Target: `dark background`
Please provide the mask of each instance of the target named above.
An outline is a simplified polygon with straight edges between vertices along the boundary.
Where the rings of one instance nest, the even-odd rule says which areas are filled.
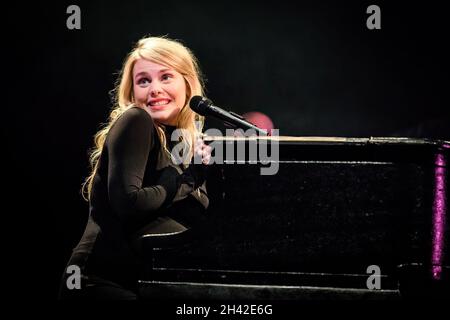
[[[88,205],[81,199],[79,188],[89,171],[87,151],[92,145],[92,138],[101,123],[106,121],[111,105],[109,95],[125,57],[137,40],[146,35],[163,35],[182,40],[197,56],[207,80],[207,95],[218,105],[236,112],[260,111],[270,116],[281,135],[366,137],[371,136],[407,136],[450,140],[448,87],[448,51],[445,47],[449,33],[446,13],[440,2],[401,2],[391,3],[362,1],[358,2],[320,1],[295,3],[286,1],[150,1],[118,2],[104,1],[82,2],[78,1],[44,2],[32,5],[16,4],[5,11],[3,44],[5,73],[13,86],[4,86],[7,105],[3,114],[2,136],[6,151],[2,158],[7,192],[5,202],[12,205],[6,215],[16,218],[13,226],[4,224],[14,232],[7,258],[8,265],[22,272],[22,278],[28,281],[34,269],[35,289],[42,291],[41,297],[55,298],[60,275],[72,248],[80,237],[87,219]],[[67,30],[66,25],[66,7],[75,3],[81,7],[81,30]],[[381,30],[367,30],[366,25],[366,9],[372,3],[381,7]]]

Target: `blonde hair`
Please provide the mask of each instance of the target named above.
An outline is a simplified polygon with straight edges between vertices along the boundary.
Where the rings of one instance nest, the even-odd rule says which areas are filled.
[[[124,63],[114,90],[112,91],[114,101],[112,110],[109,116],[109,120],[94,136],[94,147],[90,152],[89,159],[91,172],[83,184],[81,189],[82,195],[85,200],[90,200],[93,183],[94,178],[98,168],[99,159],[108,133],[111,127],[118,118],[126,111],[135,105],[133,90],[133,68],[136,61],[140,59],[145,59],[166,66],[180,73],[184,78],[186,85],[186,100],[184,105],[178,115],[176,127],[181,129],[181,135],[183,143],[187,144],[186,150],[189,150],[189,156],[184,158],[189,160],[193,157],[194,138],[201,133],[205,118],[195,113],[187,106],[191,98],[196,95],[204,96],[204,84],[200,68],[197,60],[193,53],[179,41],[163,36],[161,37],[146,37],[139,40],[134,48],[128,55]],[[166,152],[170,156],[170,152],[166,146],[166,138],[164,130],[160,124],[154,122],[158,137],[161,142],[162,152]]]

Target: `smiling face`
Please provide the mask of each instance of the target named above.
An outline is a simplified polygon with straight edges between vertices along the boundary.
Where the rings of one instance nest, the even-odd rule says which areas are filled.
[[[166,66],[144,59],[138,59],[135,63],[133,69],[133,89],[135,101],[137,105],[143,108],[149,113],[153,120],[162,124],[175,126],[177,123],[177,118],[180,111],[186,103],[186,84],[183,76],[178,72]]]

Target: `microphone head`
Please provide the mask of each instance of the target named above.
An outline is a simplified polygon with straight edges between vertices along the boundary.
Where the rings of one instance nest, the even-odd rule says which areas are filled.
[[[197,113],[203,116],[207,115],[209,110],[209,106],[212,105],[212,101],[204,97],[200,96],[193,96],[191,99],[189,104],[191,109]]]

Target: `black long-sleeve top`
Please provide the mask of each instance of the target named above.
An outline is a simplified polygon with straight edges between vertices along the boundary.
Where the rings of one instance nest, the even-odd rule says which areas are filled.
[[[80,241],[73,251],[69,264],[76,264],[81,268],[83,274],[96,276],[132,288],[139,277],[141,266],[141,259],[131,245],[132,239],[137,230],[161,216],[183,216],[183,220],[203,214],[208,205],[208,198],[203,184],[200,194],[194,191],[192,186],[184,183],[180,177],[183,169],[174,165],[161,149],[161,145],[151,118],[146,111],[138,107],[132,107],[121,115],[112,126],[107,136],[99,161],[91,193],[89,217],[85,231]],[[175,127],[165,127],[168,147],[171,151],[170,135]]]

